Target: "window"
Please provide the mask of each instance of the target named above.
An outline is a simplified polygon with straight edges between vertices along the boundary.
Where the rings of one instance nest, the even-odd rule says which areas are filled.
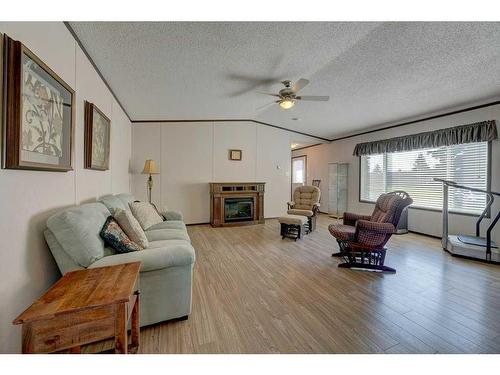
[[[441,178],[453,181],[462,185],[486,190],[488,186],[488,159],[489,147],[488,142],[480,142],[401,152],[360,156],[360,200],[374,202],[381,193],[397,190],[403,190],[409,193],[414,201],[413,206],[423,208],[442,209],[442,184],[433,180],[433,178]],[[449,208],[452,212],[478,214],[484,210],[486,203],[486,195],[482,193],[477,193],[464,190],[450,188],[449,193]]]
[[[292,158],[292,183],[305,183],[306,181],[306,156],[299,156],[301,157],[296,157]]]

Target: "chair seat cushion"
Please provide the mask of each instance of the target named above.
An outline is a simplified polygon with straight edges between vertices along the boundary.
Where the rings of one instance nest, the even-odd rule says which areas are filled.
[[[329,231],[336,239],[345,241],[350,240],[354,240],[355,232],[356,228],[353,226],[346,225],[340,224],[331,224],[327,227]]]
[[[296,225],[304,225],[307,221],[307,217],[305,216],[297,215],[292,215],[288,214],[278,218],[279,223],[283,224]]]
[[[287,211],[287,214],[292,215],[297,215],[306,216],[308,217],[313,216],[313,212],[312,210],[300,209],[291,209]]]
[[[90,268],[94,268],[120,264],[139,261],[142,262],[141,268],[141,272],[145,272],[158,270],[171,267],[184,266],[193,264],[195,260],[195,252],[192,246],[185,241],[169,241],[164,243],[163,242],[161,247],[152,247],[140,251],[107,256],[91,264]]]

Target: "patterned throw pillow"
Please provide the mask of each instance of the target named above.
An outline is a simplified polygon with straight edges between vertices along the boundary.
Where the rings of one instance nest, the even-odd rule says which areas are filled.
[[[133,215],[137,220],[143,229],[146,230],[152,226],[159,223],[163,222],[163,219],[158,213],[153,205],[149,203],[136,201],[129,203],[130,208]]]
[[[119,253],[125,253],[142,250],[142,248],[130,239],[125,233],[119,225],[117,221],[111,216],[109,216],[106,221],[100,232],[100,236],[104,241],[107,246],[109,246]]]
[[[137,220],[130,211],[126,211],[119,208],[116,208],[114,216],[115,219],[128,237],[134,242],[143,248],[147,248],[149,244],[146,236],[144,231],[141,226]]]

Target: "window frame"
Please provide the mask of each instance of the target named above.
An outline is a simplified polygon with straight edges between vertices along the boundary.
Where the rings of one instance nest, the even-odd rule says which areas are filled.
[[[290,162],[290,200],[294,201],[293,200],[293,192],[294,194],[293,187],[293,159],[298,158],[305,158],[305,178],[306,182],[305,182],[307,185],[307,155],[300,155],[298,156],[292,156]]]
[[[294,175],[293,170],[293,165],[294,159],[304,159],[304,180],[303,184],[306,185],[307,185],[307,155],[302,155],[300,156],[295,156],[291,158],[291,181],[292,185],[294,183],[293,180]]]
[[[492,159],[492,141],[487,141],[487,167],[486,190],[491,190],[491,177],[492,167],[491,163]],[[358,158],[358,199],[360,203],[367,203],[374,204],[377,202],[364,199],[362,199],[361,194],[361,158],[361,154]],[[473,213],[469,212],[457,211],[450,209],[447,211],[451,214],[465,216],[475,217],[479,217],[482,213]],[[418,206],[411,205],[408,209],[413,209],[425,211],[436,212],[442,212],[442,209],[433,208]],[[486,213],[485,218],[491,218],[491,206]],[[385,156],[388,153],[384,153]]]

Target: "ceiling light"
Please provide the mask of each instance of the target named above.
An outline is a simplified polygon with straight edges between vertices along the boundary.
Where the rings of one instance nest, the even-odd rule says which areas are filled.
[[[280,101],[279,104],[282,109],[289,109],[294,106],[295,103],[294,102],[292,99],[285,98]]]
[[[297,147],[299,145],[295,143],[292,143],[291,146],[292,149]]]

